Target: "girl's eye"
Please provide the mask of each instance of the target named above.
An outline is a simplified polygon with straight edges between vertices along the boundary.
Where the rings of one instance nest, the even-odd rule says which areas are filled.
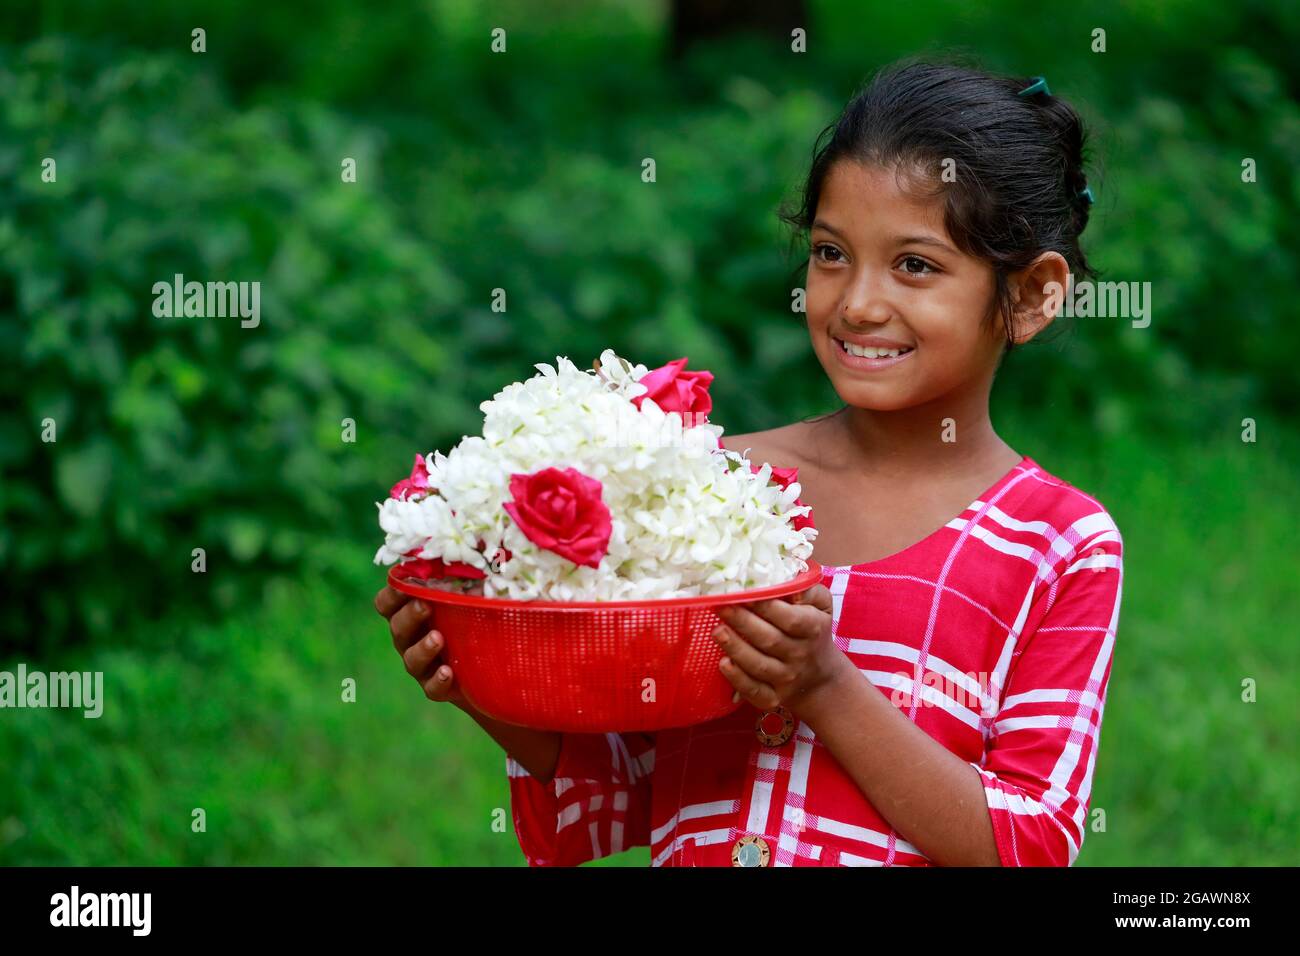
[[[929,262],[917,256],[909,255],[904,258],[901,263],[904,272],[913,275],[925,275],[937,271]]]
[[[840,251],[835,247],[828,244],[822,243],[814,246],[813,251],[814,257],[824,262],[838,262],[842,259],[827,259],[822,255],[823,249],[841,256]]]

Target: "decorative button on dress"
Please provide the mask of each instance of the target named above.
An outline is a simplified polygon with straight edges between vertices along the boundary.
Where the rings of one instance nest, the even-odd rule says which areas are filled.
[[[923,730],[979,771],[1002,865],[1072,865],[1083,840],[1122,592],[1122,538],[1103,506],[1025,457],[949,524],[897,554],[869,563],[824,568],[823,582],[832,593],[834,641],[867,679]],[[531,865],[571,865],[648,844],[653,865],[742,866],[933,865],[889,825],[807,725],[786,707],[764,713],[745,703],[734,713],[709,723],[652,734],[565,734],[552,783],[543,785],[507,756],[513,822],[522,849]]]

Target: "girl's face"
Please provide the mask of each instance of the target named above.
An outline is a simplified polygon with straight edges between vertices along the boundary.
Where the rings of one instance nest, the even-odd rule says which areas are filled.
[[[814,349],[841,399],[848,405],[886,412],[908,408],[972,388],[988,387],[1005,343],[1005,332],[987,319],[997,286],[992,266],[957,249],[943,225],[943,198],[923,198],[901,187],[896,171],[841,160],[833,165],[824,180],[813,228],[806,294],[806,315]],[[866,356],[847,355],[846,344]]]

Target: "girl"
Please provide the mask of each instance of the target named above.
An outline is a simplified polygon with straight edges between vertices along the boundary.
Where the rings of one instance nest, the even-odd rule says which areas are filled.
[[[505,747],[516,835],[532,865],[570,865],[647,844],[654,865],[1069,865],[1082,845],[1121,595],[1121,536],[1104,507],[1007,445],[991,427],[988,404],[994,373],[1006,351],[1033,338],[1051,322],[1069,277],[1091,273],[1078,243],[1092,202],[1082,167],[1083,132],[1076,112],[1038,80],[1018,80],[945,65],[908,64],[885,69],[850,102],[814,161],[794,224],[809,232],[806,319],[812,347],[845,407],[829,416],[723,442],[757,461],[798,467],[804,500],[817,516],[822,583],[789,601],[760,601],[723,614],[721,671],[748,705],[712,723],[652,734],[562,735],[503,725],[475,712],[459,693],[436,631],[425,633],[427,609],[386,588],[376,599],[408,668],[432,699],[457,703]]]

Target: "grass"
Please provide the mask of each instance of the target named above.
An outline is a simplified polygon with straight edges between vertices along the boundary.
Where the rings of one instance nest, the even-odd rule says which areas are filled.
[[[504,761],[495,744],[454,708],[429,703],[402,670],[369,600],[381,577],[360,545],[339,550],[351,566],[335,584],[317,580],[271,587],[260,602],[225,620],[193,620],[182,612],[118,643],[28,667],[104,671],[106,705],[98,721],[57,710],[0,710],[0,864],[428,864],[521,865],[510,822]],[[1077,865],[1158,865],[1295,864],[1300,840],[1300,776],[1292,746],[1300,649],[1289,630],[1300,617],[1291,521],[1300,491],[1295,436],[1244,445],[1234,431],[1192,446],[1121,437],[1075,436],[1076,450],[1050,448],[1024,428],[1003,428],[1012,445],[1107,504],[1125,536],[1125,591],[1092,805],[1106,816],[1104,830],[1089,832]],[[600,865],[645,865],[649,853],[642,847]],[[344,678],[356,679],[356,703],[340,699]],[[195,807],[206,812],[206,833],[191,830]],[[1256,702],[1241,700],[1245,679],[1255,681]]]

